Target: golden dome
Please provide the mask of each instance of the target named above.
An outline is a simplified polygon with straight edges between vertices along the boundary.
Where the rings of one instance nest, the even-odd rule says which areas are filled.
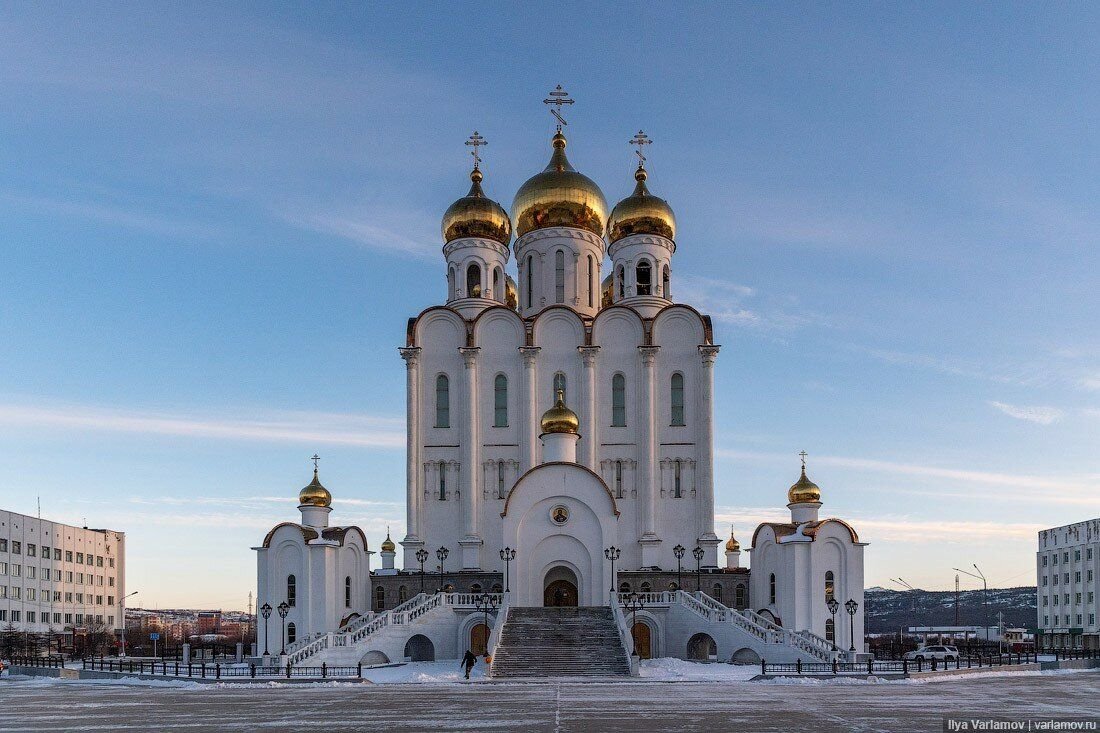
[[[806,474],[805,467],[803,466],[800,479],[789,488],[788,495],[789,503],[794,504],[816,502],[820,502],[821,496],[820,488],[816,484],[809,480]]]
[[[543,434],[564,433],[577,434],[579,427],[579,417],[563,403],[563,390],[558,390],[556,404],[544,413],[541,420],[541,430]]]
[[[732,526],[729,540],[726,541],[725,547],[726,551],[731,552],[739,552],[741,548],[740,543],[736,540],[734,536]]]
[[[666,201],[651,194],[646,186],[647,171],[640,165],[635,174],[637,183],[634,192],[615,206],[608,220],[607,231],[609,242],[612,243],[633,234],[655,234],[671,239],[675,238],[675,219],[672,209]]]
[[[387,528],[387,534],[386,539],[382,542],[381,547],[381,551],[386,552],[394,552],[396,547],[394,542],[390,538],[389,530]]]
[[[313,480],[299,492],[299,505],[309,506],[328,507],[331,505],[332,497],[330,493],[319,481],[317,469],[315,468]]]
[[[512,219],[517,237],[538,229],[558,226],[584,229],[603,237],[607,215],[607,204],[602,192],[595,182],[572,167],[565,155],[566,139],[559,130],[552,139],[553,153],[550,162],[544,170],[527,180],[516,193],[512,208]]]
[[[515,280],[509,275],[505,276],[506,282],[505,305],[514,310],[518,310],[518,290]]]
[[[611,273],[604,278],[601,285],[601,307],[606,307],[613,304],[614,297],[614,293],[613,289],[614,285],[614,273]]]
[[[484,176],[478,168],[474,168],[470,174],[472,185],[467,195],[457,200],[448,208],[443,217],[441,227],[442,235],[445,242],[466,237],[478,237],[493,240],[507,245],[511,236],[511,222],[503,208],[496,202],[486,197],[480,184]]]

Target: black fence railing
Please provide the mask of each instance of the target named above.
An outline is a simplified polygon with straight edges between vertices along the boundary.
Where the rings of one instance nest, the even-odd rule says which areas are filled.
[[[9,660],[12,666],[17,666],[43,668],[64,668],[64,658],[60,656],[33,656],[29,657],[21,656],[16,656]]]
[[[99,659],[83,659],[83,669],[91,671],[115,672],[185,678],[212,679],[241,678],[261,679],[292,678],[362,678],[363,665],[349,666],[330,666],[324,663],[316,667],[296,667],[289,663],[285,666],[225,665],[218,663],[185,663],[178,661],[150,661],[123,659]]]
[[[1041,651],[1042,654],[1053,655],[1058,660],[1066,660],[1095,659],[1100,658],[1100,649],[1049,649]]]
[[[776,674],[786,675],[841,674],[898,674],[907,675],[917,672],[930,672],[964,669],[983,668],[1032,663],[1038,661],[1034,652],[1021,652],[1021,653],[979,656],[955,657],[949,660],[923,659],[892,661],[870,660],[863,662],[855,662],[807,663],[800,660],[794,663],[768,663],[765,659],[761,661],[761,675]]]

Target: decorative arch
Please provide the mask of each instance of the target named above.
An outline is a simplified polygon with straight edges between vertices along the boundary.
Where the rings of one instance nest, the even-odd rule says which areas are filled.
[[[409,638],[404,649],[404,657],[414,662],[421,661],[435,661],[435,645],[428,637],[422,634],[416,634]]]
[[[654,316],[652,330],[652,343],[659,344],[662,338],[661,331],[667,327],[675,330],[686,325],[692,329],[698,344],[703,345],[713,344],[713,331],[710,317],[704,315],[690,305],[682,304],[670,304],[660,309]],[[670,320],[670,316],[679,316],[682,320],[678,327],[675,320]]]
[[[274,527],[266,534],[262,544],[263,548],[270,548],[273,537],[278,530],[284,527],[293,527],[298,529],[301,533],[303,542],[306,543],[319,537],[318,533],[314,529],[292,522],[282,522]]]
[[[502,305],[492,305],[479,313],[472,321],[470,325],[470,345],[476,347],[482,346],[485,339],[484,335],[487,328],[491,325],[507,324],[511,326],[514,345],[518,347],[523,346],[526,340],[526,333],[523,320],[515,311]],[[499,338],[499,335],[494,335],[494,338]]]
[[[708,662],[717,660],[717,645],[714,639],[710,635],[700,632],[692,636],[687,643],[687,658],[692,661],[699,661]]]
[[[635,309],[616,304],[602,309],[597,313],[592,325],[592,343],[598,345],[606,340],[603,335],[604,331],[609,330],[620,331],[626,328],[631,334],[630,341],[636,345],[641,346],[646,344],[646,336],[645,327],[641,317]]]
[[[578,313],[571,308],[563,305],[553,305],[544,309],[534,316],[531,322],[532,345],[537,346],[542,345],[542,334],[547,324],[554,322],[567,322],[571,329],[573,337],[571,346],[580,346],[586,344],[586,331],[584,323]]]
[[[519,487],[527,476],[531,473],[545,467],[558,465],[571,467],[586,472],[597,481],[599,486],[603,488],[611,504],[612,511],[617,518],[620,514],[616,500],[611,490],[599,475],[584,465],[575,463],[555,461],[540,464],[529,469],[515,482],[513,490],[508,495],[500,517],[507,516],[510,504],[518,492],[514,489]]]
[[[445,324],[451,327],[453,344],[441,344],[442,349],[456,348],[466,345],[468,336],[467,324],[460,314],[447,306],[433,306],[423,311],[410,321],[407,337],[407,347],[426,346],[424,337],[425,331],[434,327],[438,324]],[[439,342],[441,337],[433,334],[432,338],[427,340],[433,344]]]

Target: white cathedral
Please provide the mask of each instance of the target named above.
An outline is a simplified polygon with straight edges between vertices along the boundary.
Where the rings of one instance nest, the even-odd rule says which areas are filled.
[[[709,317],[673,299],[676,222],[671,206],[648,190],[640,132],[634,190],[610,210],[598,184],[571,166],[560,124],[552,139],[549,164],[519,187],[510,214],[483,193],[477,132],[470,139],[474,154],[470,191],[447,209],[442,222],[447,298],[410,319],[402,356],[407,373],[407,521],[401,570],[395,567],[396,546],[388,536],[381,549],[382,568],[371,570],[366,538],[358,527],[329,527],[332,497],[317,477],[299,493],[301,523],[282,522],[268,533],[258,551],[258,603],[279,611],[260,621],[260,643],[270,659],[302,665],[371,663],[460,657],[467,648],[493,655],[493,676],[536,676],[566,669],[572,674],[629,674],[638,658],[665,656],[712,661],[822,661],[855,657],[863,651],[863,545],[849,523],[819,516],[821,493],[804,472],[787,493],[790,522],[761,524],[752,535],[751,568],[740,567],[740,545],[730,533],[721,565],[714,523],[714,364],[719,352]],[[505,272],[514,256],[519,285]]]

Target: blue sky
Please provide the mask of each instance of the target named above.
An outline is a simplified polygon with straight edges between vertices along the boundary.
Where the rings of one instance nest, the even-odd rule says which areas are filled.
[[[1094,5],[958,4],[606,4],[460,5],[6,5],[0,16],[0,507],[60,520],[121,529],[129,536],[129,584],[141,605],[243,607],[255,577],[252,547],[274,521],[296,518],[295,497],[319,451],[324,481],[336,496],[334,522],[361,524],[376,546],[388,525],[403,533],[404,367],[398,356],[407,318],[446,295],[437,221],[468,185],[465,138],[475,128],[487,137],[485,190],[507,206],[521,181],[544,166],[553,125],[540,100],[559,82],[578,100],[569,113],[570,159],[615,201],[632,190],[630,134],[647,130],[651,189],[673,203],[679,223],[673,294],[712,313],[722,352],[717,365],[718,531],[732,523],[746,544],[757,521],[779,516],[804,448],[830,514],[849,518],[868,542],[867,584],[889,585],[893,576],[930,589],[951,586],[954,565],[979,564],[994,585],[1031,583],[1036,530],[1097,516],[1100,430],[1098,95],[1100,14]]]

